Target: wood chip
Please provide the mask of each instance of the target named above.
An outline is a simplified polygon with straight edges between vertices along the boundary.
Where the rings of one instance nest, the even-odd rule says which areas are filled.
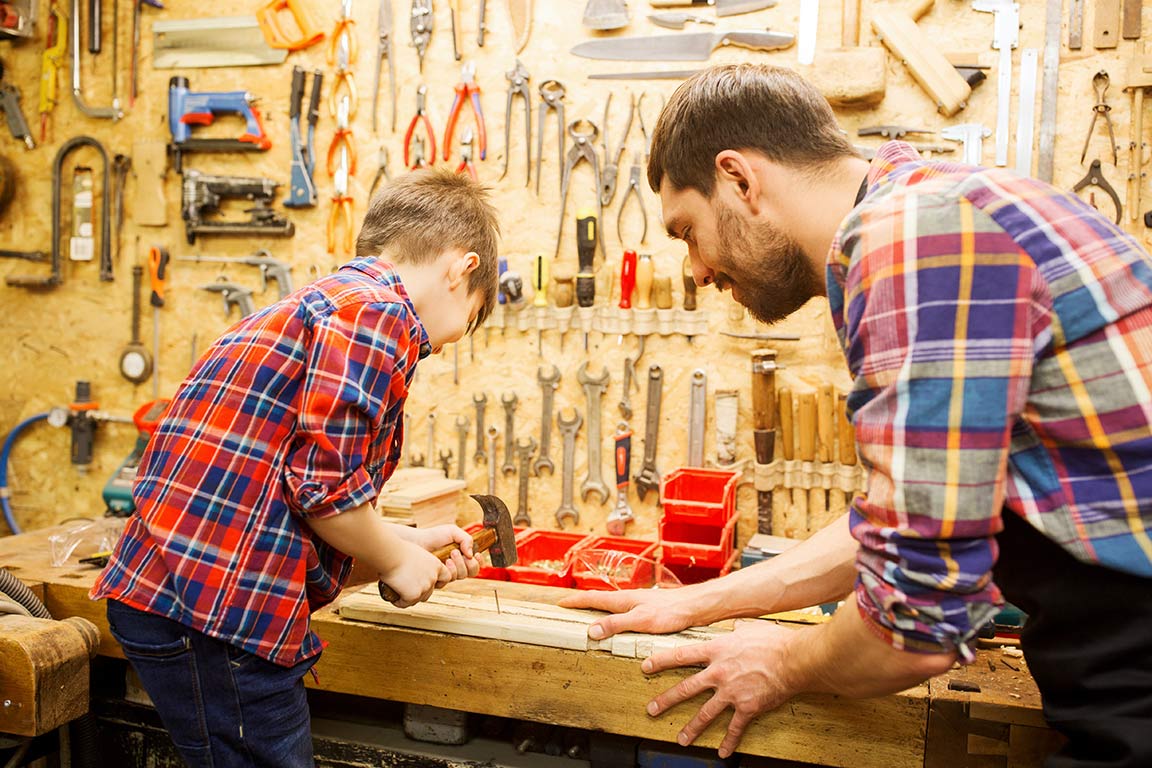
[[[1020,649],[1006,646],[1001,646],[1001,651],[1003,655],[1015,658],[1022,658],[1024,654]]]

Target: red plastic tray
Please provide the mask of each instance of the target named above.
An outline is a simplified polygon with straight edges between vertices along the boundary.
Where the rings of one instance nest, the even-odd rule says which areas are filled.
[[[491,565],[491,560],[487,552],[479,554],[480,568],[477,578],[507,581],[509,578],[505,568],[499,568]],[[483,527],[483,523],[474,523],[463,528],[468,534],[475,534]],[[533,530],[529,528],[515,527],[513,529],[515,537],[518,541],[526,532]]]
[[[594,536],[580,546],[579,551],[602,550],[610,550],[637,555],[638,559],[634,560],[630,558],[625,561],[631,568],[631,573],[615,573],[616,586],[621,589],[641,588],[651,586],[653,582],[655,553],[658,544],[654,541],[612,536]],[[574,553],[571,574],[575,587],[580,589],[601,590],[611,590],[615,588],[598,574],[591,571]]]
[[[736,486],[741,474],[737,471],[685,467],[674,470],[664,477],[661,484],[661,496],[664,519],[682,519],[689,522],[722,526],[735,514]]]
[[[587,534],[556,531],[533,530],[517,538],[518,563],[506,568],[509,580],[513,581],[551,586],[572,587],[573,582],[570,571],[572,552],[583,545],[590,538]]]
[[[728,561],[718,568],[696,565],[661,562],[657,564],[657,576],[663,578],[661,571],[666,570],[674,575],[685,585],[698,583],[729,574],[739,559],[740,552],[734,552]]]
[[[721,568],[730,558],[734,549],[734,536],[737,519],[734,515],[722,526],[664,518],[660,524],[660,541],[663,561],[669,563],[691,565],[707,568]]]

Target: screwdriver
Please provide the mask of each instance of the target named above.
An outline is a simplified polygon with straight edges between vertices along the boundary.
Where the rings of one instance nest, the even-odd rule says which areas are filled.
[[[593,306],[595,295],[595,276],[593,271],[598,222],[590,207],[584,207],[578,211],[576,226],[579,271],[576,276],[576,297],[578,307],[589,308]],[[584,327],[584,350],[588,351],[588,327]]]
[[[571,308],[574,300],[574,282],[575,276],[570,267],[559,265],[552,271],[553,284],[552,289],[553,303],[558,310]],[[558,328],[560,339],[560,352],[563,353],[564,347],[565,332],[569,324],[562,319],[562,313],[557,312]],[[571,313],[567,312],[567,317],[570,322]]]
[[[632,308],[632,294],[634,290],[636,281],[637,253],[633,250],[625,250],[622,259],[620,279],[621,293],[618,308],[627,310]],[[622,344],[624,335],[622,331],[618,336],[617,345]]]
[[[641,309],[651,309],[651,293],[654,277],[654,264],[650,254],[640,254],[636,269],[636,308]]]
[[[533,306],[537,308],[537,315],[536,319],[538,335],[538,357],[542,357],[542,332],[548,302],[547,295],[549,276],[549,263],[543,254],[538,254],[535,258],[533,270],[533,287],[534,291]]]
[[[165,304],[165,294],[168,274],[167,270],[170,258],[167,249],[161,246],[152,246],[149,251],[149,268],[151,292],[150,297],[150,303],[153,308],[153,395],[154,399],[159,399],[160,359],[160,310]]]
[[[688,312],[695,312],[697,308],[696,293],[696,286],[690,263],[689,257],[686,255],[682,263],[682,273],[684,290],[683,309]],[[693,342],[694,336],[690,334],[686,337],[690,346]]]

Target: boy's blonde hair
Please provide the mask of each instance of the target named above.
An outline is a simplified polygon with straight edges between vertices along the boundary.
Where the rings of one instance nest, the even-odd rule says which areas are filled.
[[[496,210],[489,201],[489,188],[480,185],[467,176],[442,169],[429,168],[408,173],[384,185],[371,202],[357,240],[356,255],[360,257],[378,257],[385,251],[397,262],[419,264],[434,260],[447,249],[458,248],[478,253],[479,265],[469,276],[468,292],[479,292],[483,298],[481,309],[468,331],[481,325],[491,312],[496,302],[498,282],[497,243],[499,228]]]

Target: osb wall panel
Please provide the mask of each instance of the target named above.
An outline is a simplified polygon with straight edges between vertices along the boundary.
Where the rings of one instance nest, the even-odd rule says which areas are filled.
[[[129,338],[130,266],[145,261],[149,244],[165,244],[173,255],[243,256],[263,247],[292,265],[297,287],[343,260],[325,254],[324,236],[332,185],[322,165],[335,125],[324,106],[317,132],[319,207],[288,212],[298,231],[294,238],[211,238],[187,246],[181,222],[179,176],[169,170],[165,186],[169,226],[159,230],[135,225],[132,207],[136,181],[129,177],[122,245],[113,283],[99,283],[96,263],[65,263],[65,284],[45,294],[1,286],[3,345],[0,369],[0,431],[7,431],[20,419],[70,401],[75,379],[89,380],[103,408],[126,415],[152,396],[152,381],[134,387],[117,373],[118,354]],[[536,368],[555,363],[563,373],[555,407],[586,409],[575,371],[586,359],[594,372],[606,365],[612,379],[602,403],[603,477],[612,485],[611,432],[617,421],[623,359],[637,348],[635,339],[593,333],[586,355],[579,332],[569,332],[562,351],[556,333],[546,333],[539,357],[534,333],[496,330],[460,344],[458,385],[453,383],[453,351],[422,363],[409,402],[412,449],[425,452],[425,416],[436,411],[438,448],[456,450],[455,416],[473,417],[473,394],[488,394],[487,421],[503,429],[501,394],[517,393],[516,434],[539,436],[540,398]],[[51,118],[48,142],[29,152],[4,135],[2,151],[16,163],[20,179],[16,198],[0,221],[0,247],[49,250],[51,162],[58,145],[77,133],[97,137],[111,153],[129,153],[136,138],[166,139],[167,79],[178,71],[152,69],[150,55],[152,20],[249,13],[255,6],[181,0],[143,12],[140,99],[118,123],[85,118],[73,106],[67,67],[60,75],[60,102]],[[489,1],[487,45],[476,48],[476,1],[461,4],[465,61],[476,62],[489,138],[488,159],[477,163],[481,179],[493,186],[502,217],[502,252],[527,280],[533,255],[553,253],[559,212],[554,117],[546,126],[540,196],[525,186],[521,106],[514,106],[510,172],[502,182],[505,74],[515,63],[506,4]],[[709,332],[688,343],[683,337],[651,337],[636,371],[641,390],[633,394],[633,475],[641,465],[647,367],[659,363],[666,372],[658,464],[665,473],[685,462],[690,372],[698,366],[708,372],[708,391],[740,389],[739,462],[753,458],[748,353],[761,344],[722,336],[720,331],[764,332],[724,295],[702,289],[698,309],[708,317]],[[448,2],[436,3],[435,32],[421,73],[408,38],[408,1],[392,0],[397,24],[393,61],[398,74],[397,131],[391,133],[387,91],[380,98],[380,132],[373,135],[370,117],[377,3],[358,0],[353,9],[361,49],[354,70],[361,97],[354,125],[360,164],[351,188],[360,219],[380,146],[390,151],[392,173],[401,170],[403,136],[421,82],[429,87],[428,108],[440,144],[460,65],[452,59]],[[17,443],[12,465],[12,502],[21,525],[28,529],[102,511],[99,489],[134,444],[132,427],[103,423],[98,432],[94,465],[85,477],[68,464],[68,433],[40,424]],[[675,81],[613,83],[588,80],[586,74],[630,68],[627,62],[591,62],[568,55],[571,44],[588,37],[580,23],[584,3],[537,0],[530,42],[520,57],[531,74],[533,137],[535,143],[539,83],[555,78],[567,85],[567,119],[588,118],[600,124],[606,95],[616,93],[609,128],[616,142],[630,94],[648,93],[645,116],[651,125],[657,98],[672,93]],[[1128,98],[1121,90],[1133,42],[1105,52],[1092,49],[1093,3],[1086,3],[1085,48],[1075,53],[1062,44],[1055,183],[1071,188],[1094,156],[1103,159],[1106,176],[1123,196],[1127,156],[1113,167],[1104,130],[1098,124],[1084,166],[1078,157],[1093,110],[1092,75],[1103,67],[1113,76],[1108,96],[1119,145],[1128,146]],[[334,69],[325,62],[325,43],[290,56],[281,67],[186,70],[194,91],[248,90],[257,95],[273,148],[265,154],[192,155],[185,165],[207,173],[270,177],[286,184],[289,175],[288,100],[292,65],[324,69],[326,97]],[[219,296],[197,289],[220,274],[258,290],[256,270],[173,262],[168,304],[162,311],[159,371],[161,395],[171,395],[198,352],[236,319],[224,317]],[[995,69],[956,119],[942,118],[900,62],[888,56],[888,95],[876,109],[837,112],[846,131],[883,122],[938,129],[947,124],[979,121],[995,127]],[[828,381],[842,391],[850,385],[821,299],[770,330],[800,335],[800,342],[772,342],[783,367],[776,384],[807,392]],[[919,25],[942,50],[974,53],[993,66],[992,18],[954,0],[940,0]],[[647,243],[636,244],[640,226],[633,210],[625,225],[626,240],[653,255],[658,275],[672,275],[677,307],[682,299],[679,272],[685,246],[663,236],[658,199],[644,186],[649,222]],[[637,121],[628,136],[617,193],[604,218],[608,263],[597,260],[598,301],[604,302],[619,273],[621,246],[614,232],[631,156],[644,147]],[[22,89],[25,112],[35,126],[44,7],[36,39],[4,49],[5,79]],[[530,481],[530,509],[535,524],[552,528],[560,490],[560,436],[553,428],[551,453],[557,473]],[[565,234],[557,262],[576,266],[574,212],[595,201],[590,169],[576,169],[565,211]],[[722,28],[797,29],[799,0],[781,0],[776,8],[721,21]],[[90,104],[109,102],[111,62],[108,49],[98,57],[84,56],[84,89]],[[1025,2],[1021,6],[1020,48],[1043,48],[1044,2]],[[839,46],[839,3],[821,3],[818,57]],[[712,63],[753,60],[792,66],[798,54],[795,48],[773,54],[719,49]],[[629,534],[654,538],[660,511],[632,494],[628,498],[637,518]],[[126,97],[131,3],[120,2],[120,95]],[[601,532],[615,498],[602,506],[578,500],[581,530]],[[755,493],[746,483],[739,494],[741,540],[755,530]],[[645,19],[647,4],[634,1],[629,34],[663,33]],[[71,166],[96,160],[87,149],[75,154],[65,173],[65,233],[69,225]],[[468,456],[469,491],[484,492],[487,470]],[[328,33],[339,6],[306,0]],[[496,490],[516,507],[517,477],[499,474]],[[716,462],[712,401],[709,396],[705,460]],[[585,474],[586,423],[577,442],[576,489]],[[862,45],[878,45],[866,21],[881,3],[864,2]],[[229,118],[197,135],[235,135],[242,127]],[[45,268],[4,260],[4,274]],[[1011,106],[1015,130],[1019,68],[1015,68]],[[145,308],[143,340],[151,350],[151,316]],[[272,287],[256,297],[259,307],[275,300]],[[984,161],[993,161],[993,137],[985,143]],[[457,139],[470,118],[466,107]]]

